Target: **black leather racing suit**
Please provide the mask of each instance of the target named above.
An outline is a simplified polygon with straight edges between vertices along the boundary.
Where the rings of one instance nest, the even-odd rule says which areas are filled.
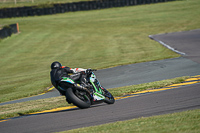
[[[76,82],[77,81],[81,81],[79,82],[83,83],[83,77],[85,76],[81,76],[84,74],[80,73],[82,72],[76,73],[68,67],[61,67],[63,68],[53,69],[51,70],[50,74],[52,85],[59,91],[61,95],[65,95],[65,91],[61,88],[70,87],[75,87],[81,89],[85,88],[86,87],[82,84],[78,85],[76,83],[72,85],[72,84],[64,82],[61,82],[62,77],[68,77],[74,81]]]

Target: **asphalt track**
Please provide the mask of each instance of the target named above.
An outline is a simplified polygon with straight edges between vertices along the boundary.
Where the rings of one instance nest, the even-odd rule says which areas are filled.
[[[141,117],[145,117],[187,110],[200,108],[200,100],[199,93],[200,95],[199,83],[187,86],[183,86],[176,89],[172,89],[165,91],[161,91],[149,94],[146,94],[119,100],[117,100],[115,104],[111,105],[103,104],[96,105],[88,109],[79,109],[77,108],[66,110],[50,113],[45,113],[36,115],[32,115],[9,120],[4,122],[0,122],[0,129],[1,133],[20,132],[18,133],[29,132],[40,132],[45,133],[68,130],[83,127],[96,125],[118,121],[126,120]],[[176,51],[184,53],[182,57],[173,59],[169,59],[160,61],[156,61],[116,67],[97,71],[96,74],[102,85],[108,88],[112,88],[116,86],[120,86],[143,83],[172,78],[182,76],[187,76],[200,75],[200,60],[198,50],[200,50],[200,44],[199,46],[200,38],[200,30],[194,30],[194,31],[182,32],[174,33],[150,36],[155,40],[158,41],[162,40],[161,44],[167,44],[164,46],[170,46],[170,44],[165,41],[168,40],[174,40],[173,44]],[[182,43],[178,43],[184,38],[180,36],[186,35],[186,33],[188,38],[193,38],[189,43],[186,41],[182,41]],[[192,50],[189,51],[198,51],[189,53],[187,46]],[[196,37],[192,36],[194,32]],[[170,38],[170,34],[174,35]],[[120,81],[125,77],[124,81]],[[185,43],[186,48],[183,47]],[[111,80],[108,82],[106,81]]]

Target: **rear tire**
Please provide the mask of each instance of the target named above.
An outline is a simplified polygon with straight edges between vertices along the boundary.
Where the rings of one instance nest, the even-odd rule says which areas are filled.
[[[87,96],[87,93],[86,95],[82,95],[81,93],[81,91],[77,90],[74,91],[72,88],[68,88],[66,91],[66,96],[69,101],[78,107],[82,109],[87,108],[89,108],[91,106],[91,102],[89,96]],[[82,93],[86,93],[86,92],[82,92]]]

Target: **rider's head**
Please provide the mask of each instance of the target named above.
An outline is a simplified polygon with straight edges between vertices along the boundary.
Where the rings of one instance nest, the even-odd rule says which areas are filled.
[[[56,69],[62,67],[61,63],[60,63],[56,61],[51,64],[51,69]]]

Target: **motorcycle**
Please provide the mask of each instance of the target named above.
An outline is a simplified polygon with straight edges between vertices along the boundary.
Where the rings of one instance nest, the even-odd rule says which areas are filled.
[[[90,85],[90,88],[88,89],[77,89],[73,87],[69,88],[64,88],[65,90],[65,94],[68,101],[68,102],[72,103],[78,107],[82,109],[87,108],[94,104],[98,104],[104,102],[108,104],[114,104],[115,100],[112,94],[102,86],[101,85],[93,71],[97,71],[94,69],[87,69],[86,74],[86,82],[89,87]],[[66,82],[73,85],[73,84],[77,83],[68,77],[63,77],[62,82]]]

